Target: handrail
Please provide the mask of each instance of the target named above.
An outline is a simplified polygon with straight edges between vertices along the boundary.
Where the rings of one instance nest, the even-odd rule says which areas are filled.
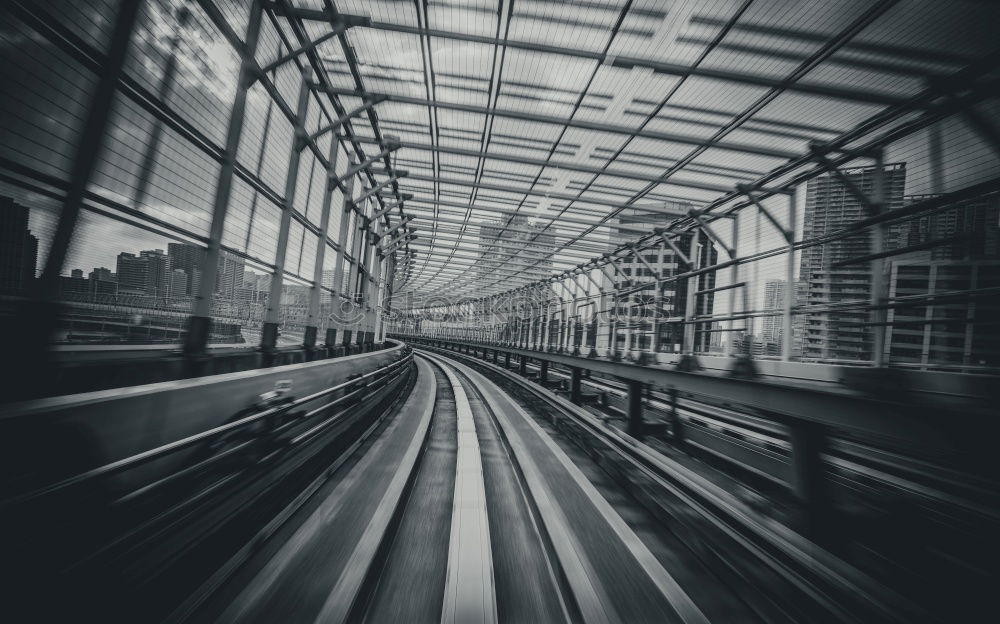
[[[412,350],[399,359],[377,369],[331,387],[280,405],[274,406],[232,422],[156,447],[78,474],[0,502],[0,508],[12,506],[102,477],[114,474],[183,449],[198,443],[244,427],[269,417],[288,412],[304,404],[335,392],[358,384],[378,375],[388,375],[395,369],[412,361]],[[307,416],[311,416],[321,410],[313,410]],[[325,406],[333,406],[336,401]]]

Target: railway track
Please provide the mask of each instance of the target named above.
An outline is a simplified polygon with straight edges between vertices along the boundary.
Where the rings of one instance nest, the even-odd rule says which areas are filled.
[[[332,481],[274,540],[275,544],[196,608],[177,611],[175,621],[270,621],[276,618],[321,622],[631,622],[636,621],[702,623],[710,620],[647,544],[531,416],[495,384],[464,364],[419,351],[416,385],[392,422],[350,470]],[[738,600],[716,600],[734,612]]]
[[[755,622],[934,622],[936,614],[755,510],[720,483],[626,435],[598,406],[578,406],[514,372],[468,355],[422,347],[368,379],[355,380],[295,401],[278,412],[290,415],[264,447],[252,431],[271,411],[235,416],[232,423],[201,435],[215,442],[206,460],[227,468],[223,481],[202,483],[215,493],[167,510],[168,518],[111,548],[102,560],[125,562],[143,590],[126,601],[130,615],[176,622],[296,621],[315,622]],[[788,448],[779,427],[721,406],[702,407],[686,397],[679,404],[689,445],[712,439],[700,430],[746,446],[758,446],[787,462]],[[334,455],[318,453],[327,437],[355,411],[377,407],[353,442]],[[584,380],[591,390],[616,395],[625,392],[608,379]],[[663,415],[667,396],[649,395],[645,410]],[[191,466],[163,480],[184,479]],[[245,462],[247,449],[255,449],[249,469]],[[142,490],[123,497],[142,499]],[[231,440],[228,431],[246,431]]]

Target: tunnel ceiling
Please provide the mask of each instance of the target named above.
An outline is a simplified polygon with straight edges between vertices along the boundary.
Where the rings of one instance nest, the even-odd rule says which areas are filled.
[[[399,176],[397,193],[413,194],[403,205],[417,236],[400,246],[395,291],[422,299],[435,295],[472,298],[501,292],[587,261],[649,231],[636,220],[664,225],[699,210],[809,152],[810,143],[831,141],[884,111],[898,110],[925,92],[928,75],[950,75],[994,50],[987,4],[892,1],[594,2],[557,0],[500,2],[295,0],[264,4],[292,42],[321,41],[309,56],[322,74],[316,83],[353,115],[349,130],[366,151],[398,138],[400,146],[391,156],[392,168],[373,169],[378,183]]]

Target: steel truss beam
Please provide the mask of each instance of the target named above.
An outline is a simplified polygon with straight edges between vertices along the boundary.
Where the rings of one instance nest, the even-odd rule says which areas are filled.
[[[525,165],[579,172],[583,173],[643,181],[716,192],[727,192],[732,189],[732,185],[713,184],[688,180],[679,180],[672,178],[664,181],[661,176],[649,175],[627,171],[538,158],[532,158],[494,152],[487,152],[415,142],[401,141],[400,148],[429,151],[469,157],[504,161]],[[371,139],[359,137],[360,142],[375,142]]]
[[[535,188],[527,188],[485,183],[435,176],[428,176],[415,174],[411,171],[407,177],[408,181],[416,181],[436,183],[447,185],[461,186],[469,188],[490,190],[570,202],[588,205],[604,206],[614,208],[625,208],[652,213],[677,216],[676,210],[664,205],[650,204],[630,204],[606,199],[590,197],[585,199],[572,194]],[[686,198],[668,198],[672,201],[689,204],[696,206],[704,201]],[[411,187],[416,193],[424,189]],[[372,168],[373,173],[384,173]]]
[[[449,219],[438,217],[435,222],[447,224],[447,228],[439,225],[437,231],[441,233],[459,235],[461,238],[448,238],[448,240],[461,240],[472,245],[476,245],[482,248],[493,248],[499,246],[503,246],[523,248],[528,246],[559,249],[568,248],[565,244],[513,239],[482,240],[481,238],[475,241],[462,239],[463,229],[451,226],[464,224],[460,219]],[[602,241],[595,243],[573,237],[571,245],[579,245],[595,253],[603,253],[608,247],[607,241]],[[517,231],[530,234],[535,233],[529,230],[518,229]],[[572,238],[568,235],[562,234],[557,238]],[[414,215],[410,213],[408,217]]]
[[[479,251],[462,248],[455,249],[453,254],[452,250],[444,251],[439,251],[427,246],[426,243],[414,244],[414,249],[422,251],[422,256],[425,261],[434,261],[435,258],[444,258],[447,260],[451,256],[475,260],[479,262],[483,261],[481,254]],[[569,254],[575,259],[563,261],[568,264],[590,257],[584,252],[576,252]],[[490,259],[489,262],[497,265],[506,264],[497,260]],[[517,265],[517,262],[509,262],[511,266]],[[529,268],[531,265],[523,265]],[[526,262],[528,260],[517,260]]]
[[[895,105],[904,101],[897,96],[852,88],[808,83],[787,84],[782,80],[751,74],[701,67],[695,67],[634,57],[617,56],[600,52],[545,44],[418,27],[372,20],[369,27],[373,29],[484,44],[492,46],[520,49],[542,53],[588,59],[610,66],[628,69],[637,67],[651,69],[655,73],[684,77],[693,76],[769,88],[778,88],[817,96],[882,105]],[[332,16],[325,11],[295,8],[285,14],[305,20],[327,22]]]
[[[548,220],[583,225],[590,227],[606,227],[613,230],[646,234],[652,231],[654,226],[652,223],[649,228],[640,228],[622,224],[617,224],[598,221],[588,221],[565,216],[536,214],[521,212],[511,209],[505,209],[479,205],[475,206],[444,200],[436,200],[420,198],[413,198],[410,203],[421,204],[428,204],[440,206],[471,209],[508,215],[514,215]]]
[[[685,135],[633,128],[632,127],[518,111],[451,102],[445,102],[431,99],[341,88],[323,88],[317,85],[317,89],[337,96],[358,97],[375,97],[382,96],[395,103],[408,104],[516,119],[526,121],[578,128],[595,131],[690,145],[706,148],[715,148],[786,160],[797,157],[799,153],[767,148],[749,144],[711,140]]]

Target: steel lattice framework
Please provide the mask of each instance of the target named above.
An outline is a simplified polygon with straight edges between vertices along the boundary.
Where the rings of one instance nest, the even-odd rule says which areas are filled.
[[[540,295],[574,311],[600,298],[603,311],[655,285],[658,321],[701,325],[698,332],[739,331],[733,321],[780,313],[786,337],[794,314],[808,312],[792,293],[802,252],[867,231],[872,241],[859,261],[870,267],[871,289],[854,306],[871,312],[870,327],[888,325],[881,310],[894,305],[883,276],[887,260],[900,252],[885,245],[889,225],[997,192],[1000,173],[1000,134],[996,122],[999,53],[990,27],[1000,15],[991,2],[942,7],[915,0],[816,2],[749,0],[727,3],[638,1],[488,0],[483,2],[323,0],[159,0],[117,3],[92,0],[98,17],[90,29],[78,7],[18,0],[8,6],[26,41],[44,40],[96,85],[92,93],[46,75],[51,89],[88,100],[86,114],[74,119],[78,148],[64,150],[62,136],[43,128],[0,155],[3,181],[61,200],[36,298],[54,301],[81,209],[202,246],[207,250],[197,294],[192,292],[188,351],[204,349],[217,293],[215,268],[226,255],[243,259],[273,275],[267,292],[262,346],[273,347],[287,281],[312,288],[305,306],[307,343],[329,322],[328,307],[346,306],[370,315],[391,305],[415,315],[443,307],[484,313],[506,296]],[[821,177],[838,180],[866,215],[843,230],[811,238],[800,215],[808,183]],[[193,194],[169,199],[157,186],[183,187],[203,173],[168,161],[164,136],[211,172]],[[701,301],[720,292],[717,311],[690,309],[662,319],[665,282]],[[903,161],[908,165],[907,206],[891,205],[882,171]],[[44,125],[49,104],[41,93],[9,106],[17,118]],[[759,271],[786,280],[784,304],[762,306]],[[843,169],[876,167],[875,190],[857,189]],[[658,253],[681,261],[676,271],[648,260]],[[48,156],[19,159],[47,141]],[[367,317],[355,331],[378,332],[376,320]]]

